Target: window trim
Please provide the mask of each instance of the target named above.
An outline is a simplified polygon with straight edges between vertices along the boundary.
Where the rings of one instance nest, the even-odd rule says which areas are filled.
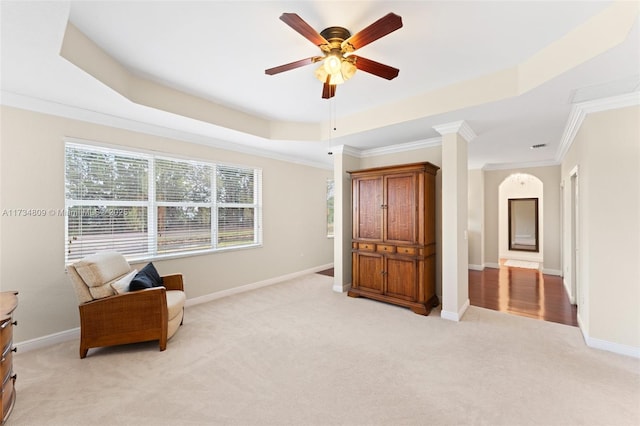
[[[177,154],[104,143],[72,137],[63,138],[65,170],[64,181],[66,187],[66,150],[69,145],[74,145],[111,153],[116,153],[149,159],[148,181],[148,199],[144,201],[100,201],[101,205],[110,206],[140,206],[147,207],[147,232],[148,252],[143,254],[124,254],[128,262],[135,263],[182,258],[224,252],[253,249],[263,247],[263,212],[262,195],[263,189],[262,180],[263,170],[259,167],[195,158]],[[212,180],[211,201],[208,205],[211,209],[211,248],[167,253],[159,253],[157,245],[157,208],[159,203],[156,199],[155,164],[156,159],[204,164],[212,167]],[[245,208],[249,207],[254,209],[254,229],[255,243],[243,245],[219,247],[217,239],[218,231],[218,210],[223,207]],[[254,203],[217,203],[217,186],[215,182],[216,171],[219,166],[254,170]],[[65,212],[71,207],[84,205],[91,206],[96,205],[96,200],[69,200],[64,196]],[[65,251],[65,264],[72,264],[80,259],[67,259],[68,223],[68,215],[64,215]],[[189,203],[160,202],[161,205],[175,204],[181,206]],[[200,206],[203,204],[195,201],[194,205]]]

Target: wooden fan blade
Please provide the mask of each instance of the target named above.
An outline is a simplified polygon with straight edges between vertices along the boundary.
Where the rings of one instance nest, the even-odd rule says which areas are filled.
[[[336,91],[336,87],[335,83],[334,85],[329,84],[331,77],[332,76],[328,75],[326,81],[323,85],[323,89],[322,96],[323,99],[328,99],[335,96]]]
[[[294,13],[284,13],[280,16],[280,20],[281,20],[288,25],[297,32],[309,40],[317,46],[328,45],[328,41],[323,37],[307,23],[301,17]]]
[[[323,86],[322,98],[324,99],[328,99],[334,97],[336,92],[336,85],[330,85],[325,83]]]
[[[358,70],[370,73],[385,79],[391,80],[399,75],[399,69],[356,55],[352,55],[348,58],[354,58],[354,64]]]
[[[304,66],[317,62],[324,58],[317,56],[304,59],[265,70],[265,74],[272,75],[287,71]]]
[[[398,29],[402,27],[402,18],[394,13],[389,13],[369,26],[360,31],[343,42],[341,46],[343,52],[351,52],[364,46]]]

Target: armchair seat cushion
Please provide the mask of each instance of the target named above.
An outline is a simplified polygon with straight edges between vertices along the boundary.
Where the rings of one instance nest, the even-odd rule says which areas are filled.
[[[185,291],[173,290],[166,291],[166,295],[168,314],[168,319],[171,320],[183,312],[183,309],[186,299]]]

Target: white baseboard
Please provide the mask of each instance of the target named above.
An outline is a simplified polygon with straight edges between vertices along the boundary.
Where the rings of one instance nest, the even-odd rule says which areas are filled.
[[[591,337],[586,332],[582,321],[580,315],[577,316],[578,325],[581,331],[586,344],[590,348],[612,352],[618,354],[640,359],[640,347],[636,347],[608,341]]]
[[[349,283],[341,284],[334,281],[334,283],[332,289],[334,292],[343,293],[349,291],[352,285],[353,284]]]
[[[478,271],[483,271],[485,268],[485,266],[483,265],[468,264],[468,269]]]
[[[590,337],[585,338],[586,345],[590,347],[596,349],[604,350],[618,354],[624,355],[640,359],[640,347],[635,347],[617,343],[607,341],[595,338]]]
[[[463,305],[458,311],[459,312],[454,312],[442,310],[441,313],[441,318],[448,320],[453,321],[459,322],[462,318],[465,312],[466,312],[470,305],[470,301],[468,298],[465,303]]]
[[[569,299],[571,304],[576,304],[575,298],[571,293],[571,291],[566,280],[563,276],[563,286],[567,295]]]
[[[52,334],[21,342],[17,342],[14,346],[16,347],[18,352],[27,352],[61,343],[73,340],[79,340],[80,336],[80,327]]]
[[[188,299],[185,304],[185,307],[193,306],[219,299],[221,298],[272,285],[288,280],[312,273],[318,272],[333,267],[333,263],[327,264],[281,276],[241,286],[219,291],[202,296]]]
[[[185,307],[196,305],[231,295],[244,292],[274,284],[301,276],[325,270],[333,267],[333,263],[324,265],[258,282],[217,292],[203,296],[190,299],[185,302]],[[15,346],[19,352],[26,352],[51,346],[56,344],[73,340],[79,340],[80,336],[80,327],[20,342],[15,343]]]
[[[469,269],[479,270],[483,270],[485,267],[499,269],[500,265],[497,263],[487,262],[483,265],[485,266],[473,265],[469,264]],[[563,276],[562,271],[560,270],[553,269],[547,268],[543,268],[541,273],[545,274],[557,276]],[[481,267],[483,269],[477,269],[477,267]]]
[[[585,329],[584,324],[582,320],[579,311],[577,314],[577,318],[578,326],[586,342],[588,336],[587,335]]]

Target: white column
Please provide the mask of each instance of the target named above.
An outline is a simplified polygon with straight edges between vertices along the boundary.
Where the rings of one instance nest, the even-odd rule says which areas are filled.
[[[441,317],[448,320],[459,321],[469,306],[468,287],[468,240],[467,236],[468,218],[468,162],[467,145],[476,135],[464,121],[458,121],[433,127],[442,135],[442,308]]]
[[[352,280],[352,256],[351,252],[352,224],[351,178],[347,171],[359,170],[360,162],[357,151],[347,146],[337,146],[332,149],[334,160],[334,275],[333,290],[337,292],[347,292],[351,286]]]

